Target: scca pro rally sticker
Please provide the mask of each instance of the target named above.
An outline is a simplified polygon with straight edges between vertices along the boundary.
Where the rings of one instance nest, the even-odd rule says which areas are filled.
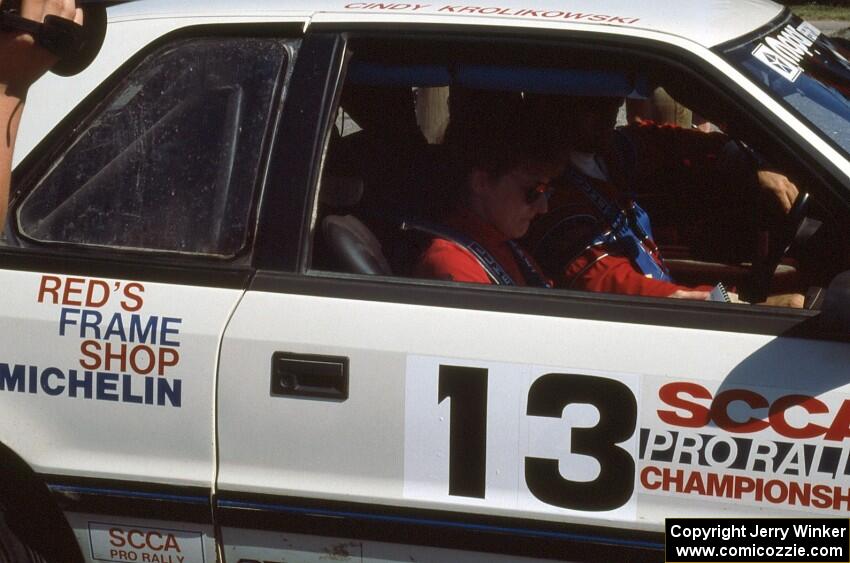
[[[145,311],[145,285],[141,283],[43,275],[33,297],[36,306],[49,308],[55,315],[55,336],[61,341],[56,344],[72,343],[74,352],[62,365],[27,365],[11,362],[0,362],[0,392],[19,392],[59,398],[84,399],[177,408],[182,406],[182,379],[174,375],[179,371],[182,318]]]
[[[98,561],[145,563],[205,563],[202,534],[198,532],[138,527],[116,524],[89,522],[89,532],[92,554],[92,558]]]
[[[792,82],[796,81],[803,72],[802,64],[806,57],[813,56],[812,48],[820,33],[818,29],[810,24],[803,22],[795,28],[791,23],[775,36],[766,37],[753,51],[753,56],[760,60],[773,70]]]
[[[423,356],[409,356],[406,369],[405,472],[405,497],[455,504],[560,514],[593,512],[597,517],[624,520],[636,519],[636,465],[638,446],[637,430],[640,378],[636,375],[615,375],[545,366],[483,362]]]
[[[716,383],[692,381],[666,381],[656,387],[655,396],[647,399],[652,408],[645,411],[640,446],[640,487],[646,493],[762,507],[821,512],[825,515],[848,514],[850,508],[850,401],[837,394],[816,397],[775,388],[741,387],[718,388]]]

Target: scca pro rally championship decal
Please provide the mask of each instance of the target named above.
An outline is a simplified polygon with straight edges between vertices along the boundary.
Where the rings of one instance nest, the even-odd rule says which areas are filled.
[[[93,560],[120,563],[204,563],[203,539],[200,532],[151,528],[94,522],[89,522],[89,533]]]
[[[145,312],[145,287],[142,283],[44,275],[33,297],[37,305],[55,311],[55,334],[61,341],[73,341],[77,357],[68,357],[68,364],[39,366],[0,361],[0,391],[36,394],[57,398],[84,399],[181,408],[182,380],[174,375],[179,370],[182,319]],[[44,346],[53,347],[49,341]]]
[[[685,381],[669,381],[659,386],[652,400],[654,408],[646,411],[640,441],[641,468],[639,477],[642,490],[650,493],[745,504],[762,508],[775,507],[793,510],[818,510],[826,514],[850,512],[850,445],[846,442],[850,434],[850,401],[837,394],[815,397],[799,393],[765,388],[718,388],[716,383]]]

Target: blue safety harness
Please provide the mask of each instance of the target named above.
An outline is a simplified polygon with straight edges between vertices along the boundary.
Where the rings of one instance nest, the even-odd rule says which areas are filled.
[[[630,202],[627,211],[609,202],[592,184],[587,176],[574,168],[569,168],[565,174],[566,178],[583,193],[600,214],[610,229],[594,238],[591,244],[604,246],[609,249],[615,250],[625,256],[645,275],[653,279],[672,282],[672,277],[667,267],[655,259],[658,253],[658,249],[653,239],[649,215],[634,200],[633,193],[628,193]],[[625,134],[618,130],[616,137],[616,153],[621,160],[621,165],[627,179],[631,176],[635,167],[635,149]]]
[[[516,282],[490,252],[485,249],[482,245],[470,237],[444,226],[415,221],[405,220],[400,227],[404,230],[418,230],[435,237],[447,240],[467,250],[477,261],[496,285],[516,286]],[[530,286],[551,288],[553,286],[537,268],[529,255],[519,244],[512,240],[507,243],[517,261],[526,283]]]

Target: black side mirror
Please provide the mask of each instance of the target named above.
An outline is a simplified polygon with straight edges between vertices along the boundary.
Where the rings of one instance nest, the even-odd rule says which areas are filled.
[[[21,17],[21,0],[4,0],[0,10],[0,29],[26,32],[34,36],[39,44],[59,58],[52,70],[55,74],[62,76],[70,76],[78,73],[88,67],[100,51],[105,37],[107,24],[106,5],[117,2],[94,2],[90,0],[82,4],[84,19],[83,25],[79,26],[72,21],[48,14],[42,23]]]
[[[99,53],[106,35],[107,21],[106,7],[101,4],[85,4],[83,7],[84,17],[81,43],[75,51],[65,56],[55,64],[51,71],[60,76],[72,76],[85,70],[93,61]]]

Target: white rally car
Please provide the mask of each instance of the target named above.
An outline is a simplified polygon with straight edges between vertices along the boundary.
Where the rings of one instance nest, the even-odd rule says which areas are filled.
[[[661,560],[665,517],[846,516],[850,513],[850,281],[850,129],[850,67],[837,44],[772,1],[501,0],[494,2],[353,2],[346,0],[141,0],[109,6],[106,38],[92,64],[71,79],[48,75],[32,89],[19,140],[13,197],[0,254],[0,560],[159,562],[408,561]],[[645,99],[662,87],[679,105],[728,134],[730,142],[790,177],[810,198],[781,223],[732,178],[699,197],[663,191],[642,194],[677,277],[808,294],[806,309],[422,280],[408,274],[421,232],[399,229],[401,222],[438,198],[447,94],[453,88]],[[703,179],[697,170],[679,184]]]

